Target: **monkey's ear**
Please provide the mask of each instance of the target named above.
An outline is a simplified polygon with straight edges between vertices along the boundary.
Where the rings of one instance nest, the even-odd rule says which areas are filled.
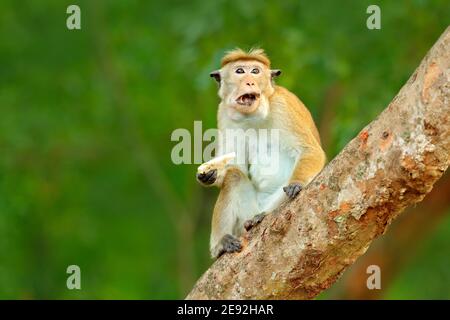
[[[220,70],[216,70],[210,73],[210,77],[213,77],[216,81],[220,83],[221,79]]]
[[[273,69],[272,71],[271,69],[271,77],[272,79],[280,75],[281,75],[281,70],[277,69]]]

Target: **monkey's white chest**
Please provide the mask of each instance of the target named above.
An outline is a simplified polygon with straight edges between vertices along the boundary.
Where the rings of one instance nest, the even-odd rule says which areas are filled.
[[[299,155],[298,151],[283,145],[277,146],[269,145],[267,150],[255,150],[249,153],[249,176],[255,188],[258,206],[261,212],[264,211],[269,212],[278,206],[285,196],[282,188],[288,184],[293,172],[297,160]]]

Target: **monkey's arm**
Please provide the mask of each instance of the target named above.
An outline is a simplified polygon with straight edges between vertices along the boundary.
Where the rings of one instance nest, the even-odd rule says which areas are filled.
[[[284,187],[283,189],[289,198],[294,198],[301,190],[305,186],[321,171],[325,164],[326,160],[326,156],[319,143],[314,139],[314,143],[309,144],[308,146],[303,148],[302,152],[297,160],[295,167],[288,186]]]
[[[296,96],[288,91],[285,92],[290,107],[285,109],[288,113],[287,118],[294,120],[290,122],[290,131],[296,136],[295,140],[298,141],[299,155],[296,161],[294,169],[288,185],[283,189],[289,198],[294,198],[300,191],[306,185],[317,175],[324,166],[326,161],[325,153],[321,146],[319,134],[309,110],[305,106]]]
[[[299,158],[296,165],[290,180],[291,183],[296,182],[300,183],[303,186],[307,185],[320,171],[324,167],[326,158],[323,150],[319,147],[309,147],[308,149],[304,150],[304,152]]]

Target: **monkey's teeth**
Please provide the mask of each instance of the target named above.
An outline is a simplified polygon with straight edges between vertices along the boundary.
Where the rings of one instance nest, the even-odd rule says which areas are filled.
[[[248,94],[244,94],[236,99],[236,102],[242,105],[251,106],[255,100],[256,101],[259,98],[260,94],[256,93],[246,93]]]

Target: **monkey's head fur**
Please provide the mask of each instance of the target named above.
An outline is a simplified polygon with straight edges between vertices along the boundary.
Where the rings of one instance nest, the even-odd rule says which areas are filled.
[[[270,70],[270,61],[263,49],[252,49],[246,52],[239,48],[226,53],[221,62],[221,69],[211,72],[210,76],[214,78],[219,84],[219,95],[224,105],[235,110],[240,113],[250,115],[257,111],[259,107],[268,103],[268,98],[274,93],[273,78],[281,74],[281,70]]]

